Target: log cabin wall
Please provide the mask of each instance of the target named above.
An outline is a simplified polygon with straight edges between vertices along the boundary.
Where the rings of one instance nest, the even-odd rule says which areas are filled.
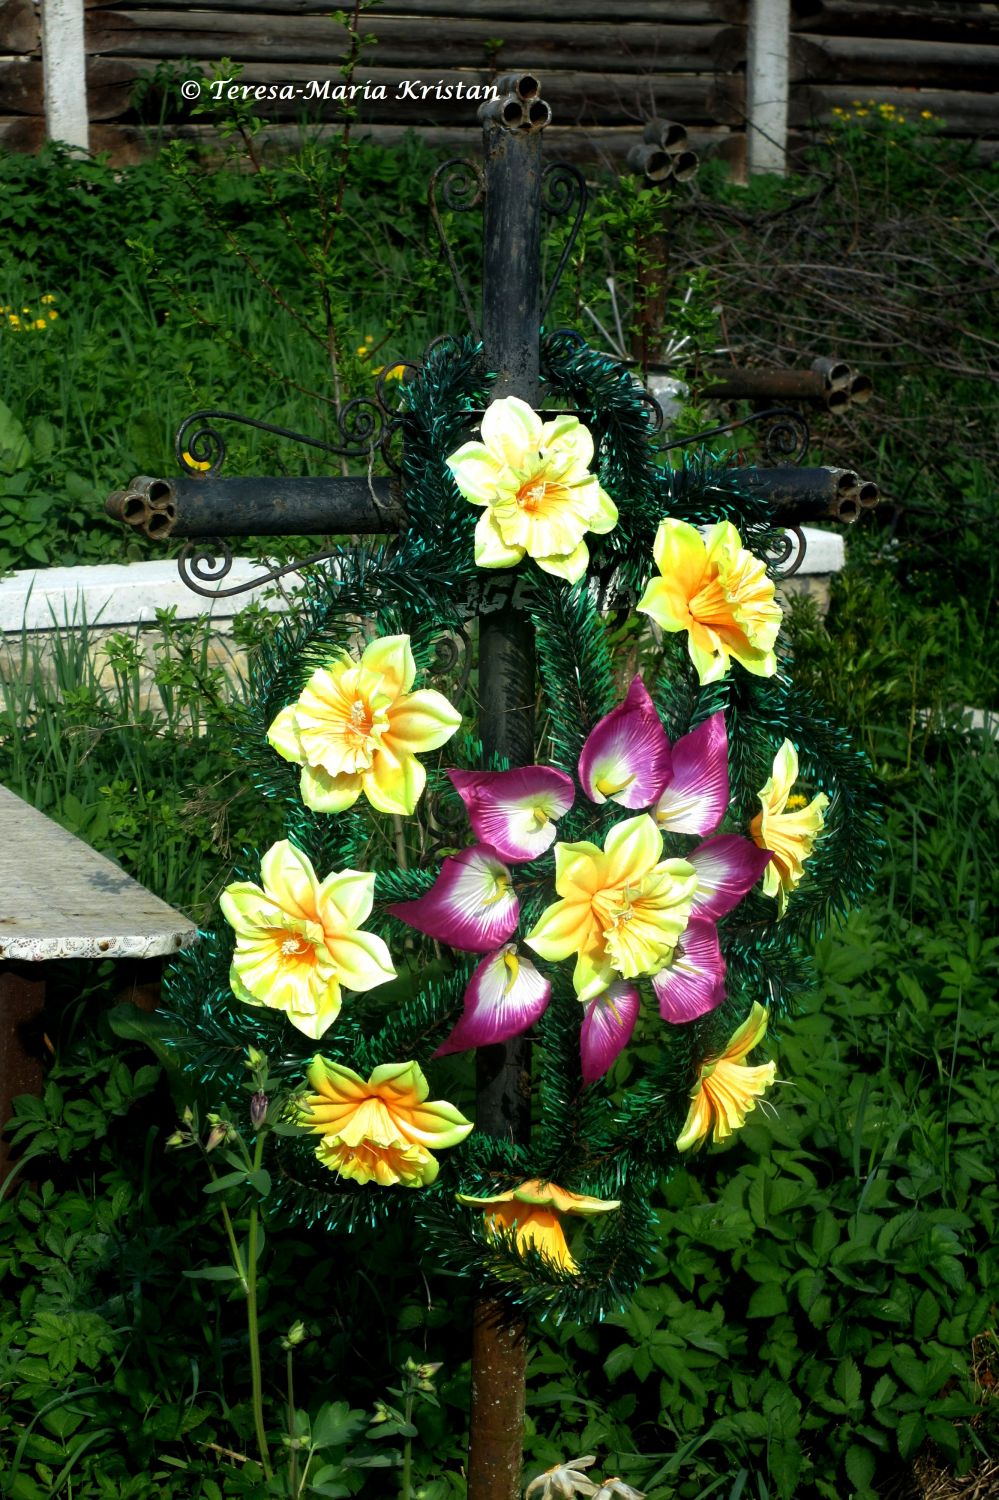
[[[695,149],[721,153],[738,172],[744,159],[746,30],[751,0],[538,0],[534,16],[522,0],[386,0],[361,21],[376,42],[366,50],[354,77],[369,84],[368,97],[359,98],[360,132],[388,144],[411,128],[460,155],[478,139],[475,92],[503,72],[531,69],[539,73],[556,122],[548,134],[553,152],[570,157],[621,159],[649,115],[676,118],[688,126]],[[329,18],[330,0],[205,0],[197,6],[166,0],[84,0],[90,148],[120,165],[150,152],[164,135],[212,142],[212,129],[179,100],[184,60],[207,75],[222,56],[242,64],[241,83],[301,86],[342,83],[343,31]],[[933,112],[948,133],[978,140],[984,155],[999,155],[999,8],[979,3],[884,3],[880,0],[792,0],[789,125],[791,150],[839,109],[859,99]],[[46,137],[40,30],[36,0],[0,0],[0,146],[34,151]],[[336,129],[337,102],[277,99],[257,104],[274,140],[295,140],[300,113]],[[157,70],[172,66],[176,74],[162,96],[166,107],[162,130],[139,117],[134,91]]]

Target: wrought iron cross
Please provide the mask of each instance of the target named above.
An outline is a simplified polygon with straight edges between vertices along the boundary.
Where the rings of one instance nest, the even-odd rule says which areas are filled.
[[[499,80],[499,97],[482,108],[484,164],[453,160],[437,169],[430,183],[430,208],[473,333],[480,336],[497,397],[515,396],[540,407],[540,334],[585,211],[586,184],[578,169],[562,164],[541,165],[541,133],[552,117],[535,77],[522,73]],[[376,477],[286,478],[220,478],[226,448],[216,423],[238,422],[330,453],[371,462],[378,451],[390,462],[390,441],[401,424],[380,390],[377,399],[355,399],[338,414],[340,442],[326,442],[223,411],[199,411],[182,423],[174,445],[184,476],[171,480],[142,476],[107,500],[108,512],[156,540],[186,539],[178,567],[189,586],[209,598],[232,595],[323,560],[325,552],[266,572],[247,584],[225,586],[233,557],[226,538],[243,535],[382,534],[406,530],[406,498],[397,479]],[[523,1435],[525,1328],[489,1300],[477,1307],[473,1331],[472,1396],[468,1489],[470,1500],[513,1500],[518,1493]],[[487,766],[502,758],[513,767],[534,761],[534,645],[530,620],[517,608],[514,576],[502,575],[488,584],[488,608],[478,601],[480,732]],[[850,471],[793,466],[807,445],[807,429],[795,412],[760,412],[747,421],[771,420],[771,441],[786,462],[742,473],[791,528],[823,515],[849,520],[877,496]],[[523,1141],[530,1129],[530,1042],[521,1038],[478,1050],[476,1123],[489,1135]],[[477,320],[443,225],[439,203],[454,211],[482,206],[484,234],[481,323]],[[558,265],[546,289],[541,286],[541,225],[544,212],[572,218]],[[691,437],[690,444],[743,424],[733,423]],[[650,396],[650,427],[661,425],[662,414]]]

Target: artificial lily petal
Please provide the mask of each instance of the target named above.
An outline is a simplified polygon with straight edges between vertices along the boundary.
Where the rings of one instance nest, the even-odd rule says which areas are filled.
[[[548,1005],[552,987],[531,961],[518,955],[514,944],[507,944],[482,960],[474,972],[465,993],[463,1016],[434,1055],[439,1056],[497,1043],[522,1033],[538,1019]]]
[[[564,1271],[573,1274],[579,1269],[569,1250],[559,1216],[563,1214],[591,1216],[612,1211],[620,1207],[619,1200],[602,1200],[563,1189],[555,1184],[530,1178],[515,1189],[490,1196],[457,1195],[458,1201],[465,1204],[486,1206],[485,1223],[487,1235],[499,1230],[514,1233],[518,1249],[535,1248]]]
[[[765,872],[763,890],[766,895],[778,898],[778,916],[784,915],[789,897],[802,878],[805,860],[811,855],[816,840],[822,831],[830,799],[821,792],[805,805],[805,798],[798,798],[800,806],[788,812],[792,789],[798,777],[798,754],[791,741],[785,740],[774,760],[772,775],[759,794],[762,811],[751,821],[750,832],[755,844],[772,853],[772,860]]]
[[[631,1037],[637,1020],[640,1004],[639,992],[635,986],[617,980],[587,1005],[580,1033],[581,1073],[584,1084],[590,1084],[606,1074]]]
[[[378,638],[366,646],[358,662],[345,652],[312,673],[297,701],[280,711],[269,728],[268,741],[282,757],[302,766],[301,793],[304,801],[313,811],[338,812],[352,805],[362,793],[377,810],[391,814],[412,815],[425,783],[425,771],[415,756],[440,747],[455,733],[461,717],[443,695],[433,690],[410,691],[417,672],[408,635]]]
[[[717,929],[713,922],[691,918],[677,945],[671,963],[652,979],[662,1019],[674,1024],[686,1023],[715,1009],[725,998],[724,984],[726,967],[720,948]]]
[[[594,1455],[585,1455],[577,1459],[554,1465],[530,1482],[524,1492],[524,1500],[530,1500],[535,1493],[540,1490],[540,1500],[551,1500],[555,1496],[560,1500],[573,1500],[576,1495],[590,1496],[596,1494],[597,1486],[580,1471],[593,1465],[596,1460]]]
[[[661,860],[662,837],[648,813],[615,825],[607,834],[603,850],[591,843],[555,844],[556,890],[562,899],[547,907],[524,941],[544,958],[555,961],[576,956],[573,986],[580,1001],[592,1000],[618,977],[627,979],[658,972],[666,963],[687,921],[698,877],[687,860]]]
[[[509,870],[489,845],[478,845],[445,858],[433,887],[422,898],[389,906],[391,914],[428,936],[463,951],[488,953],[504,943],[515,930],[519,915],[519,903],[513,889]]]
[[[533,859],[550,848],[556,837],[555,820],[569,810],[574,799],[573,781],[566,773],[550,767],[529,766],[502,772],[469,772],[450,770],[448,775],[465,804],[473,830],[481,842],[492,847],[503,861],[518,862]]]
[[[481,422],[481,442],[468,442],[446,460],[460,492],[470,503],[487,507],[475,530],[475,557],[478,567],[500,568],[514,565],[528,554],[545,570],[574,582],[584,574],[589,556],[583,539],[586,531],[607,532],[617,521],[617,509],[589,469],[594,453],[592,437],[574,416],[561,416],[547,423],[525,402],[513,396],[492,401]]]
[[[676,1143],[680,1151],[700,1146],[711,1132],[716,1143],[726,1139],[745,1123],[746,1116],[755,1106],[756,1101],[774,1081],[777,1066],[773,1061],[761,1066],[744,1066],[744,1059],[763,1039],[767,1030],[768,1011],[755,1002],[750,1015],[735,1032],[721,1055],[702,1064],[690,1097],[692,1101],[687,1118]]]
[[[704,540],[693,525],[669,517],[660,524],[654,546],[654,558],[662,576],[650,581],[637,607],[667,632],[687,631],[689,653],[703,685],[724,677],[733,659],[754,675],[770,677],[776,672],[775,643],[783,613],[775,601],[773,581],[767,578],[765,563],[744,548],[737,529],[727,520],[715,525]]]
[[[590,799],[599,805],[610,799],[632,809],[649,807],[657,799],[669,780],[671,769],[670,747],[665,731],[640,675],[636,675],[623,702],[597,723],[586,739],[579,761],[580,782]]]
[[[697,884],[691,907],[691,918],[715,921],[733,909],[760,878],[770,859],[768,852],[759,849],[749,840],[738,835],[720,835],[703,842],[688,855],[689,862],[696,870]]]
[[[314,1092],[301,1102],[301,1124],[323,1137],[316,1151],[319,1161],[342,1177],[362,1184],[373,1181],[383,1186],[421,1187],[434,1182],[439,1166],[428,1147],[441,1149],[459,1144],[474,1126],[446,1101],[426,1102],[429,1089],[423,1073],[415,1062],[376,1067],[367,1081],[351,1069],[316,1056],[306,1075]]]
[[[672,774],[653,811],[658,827],[673,832],[702,835],[714,832],[727,810],[730,792],[727,755],[727,734],[723,711],[718,711],[693,730],[679,739],[672,748]]]
[[[236,946],[230,973],[232,992],[245,1003],[284,1011],[297,1028],[317,1040],[339,1015],[343,988],[364,992],[396,977],[390,953],[382,939],[359,928],[370,912],[375,876],[355,871],[333,872],[321,884],[305,854],[285,840],[273,845],[261,860],[262,886],[242,881],[228,886],[219,900],[223,915],[236,932]]]

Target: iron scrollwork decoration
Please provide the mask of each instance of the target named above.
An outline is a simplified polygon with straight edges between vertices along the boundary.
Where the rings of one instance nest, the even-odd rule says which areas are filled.
[[[233,423],[308,446],[339,457],[366,457],[383,444],[391,415],[378,399],[358,396],[336,411],[337,424],[342,441],[334,443],[236,413],[219,410],[200,410],[187,417],[177,430],[174,441],[175,458],[183,471],[197,477],[214,477],[219,474],[225,461],[227,450],[223,436],[213,424],[219,422]]]
[[[211,600],[233,597],[255,590],[284,576],[334,558],[336,554],[328,550],[315,553],[305,558],[271,568],[240,584],[227,587],[205,587],[206,583],[218,585],[231,573],[235,556],[224,538],[205,538],[186,543],[177,559],[178,572],[185,586],[197,594]]]
[[[484,190],[484,176],[479,166],[469,158],[451,158],[440,165],[432,174],[428,186],[428,203],[430,215],[445,255],[452,279],[460,297],[470,330],[476,339],[481,339],[481,328],[473,310],[467,287],[442,220],[439,203],[447,210],[455,212],[468,212],[481,202]]]
[[[579,232],[587,207],[587,190],[584,176],[576,167],[566,163],[557,162],[546,165],[542,173],[542,210],[549,215],[558,218],[565,218],[575,209],[574,217],[569,229],[558,263],[543,296],[540,319],[543,324],[553,301]]]
[[[712,437],[735,432],[745,427],[770,424],[764,431],[763,452],[768,459],[781,461],[787,464],[797,464],[806,455],[810,440],[810,428],[800,413],[789,408],[769,408],[698,432],[682,439],[678,439],[659,445],[658,452],[664,452],[700,443]]]
[[[806,538],[801,527],[797,525],[785,527],[782,533],[774,537],[767,549],[766,558],[769,570],[778,581],[786,580],[798,572],[804,560],[807,548]]]

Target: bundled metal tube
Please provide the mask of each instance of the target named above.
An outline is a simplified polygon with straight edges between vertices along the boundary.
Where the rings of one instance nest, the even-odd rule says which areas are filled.
[[[670,154],[677,154],[688,149],[688,133],[686,127],[677,122],[661,120],[654,118],[646,124],[643,133],[643,140],[649,144],[657,145]]]
[[[170,481],[139,476],[123,491],[116,491],[105,501],[108,514],[156,541],[178,538],[272,535],[339,535],[392,533],[401,530],[405,519],[396,484],[386,477],[316,478],[180,478]],[[155,487],[156,507],[145,498],[151,485]]]
[[[810,367],[811,371],[822,377],[826,388],[832,390],[848,389],[853,375],[851,367],[845,362],[834,357],[816,357],[812,362]]]
[[[633,146],[628,153],[627,164],[632,171],[645,177],[650,182],[661,183],[674,174],[674,158],[658,145],[644,143]]]

